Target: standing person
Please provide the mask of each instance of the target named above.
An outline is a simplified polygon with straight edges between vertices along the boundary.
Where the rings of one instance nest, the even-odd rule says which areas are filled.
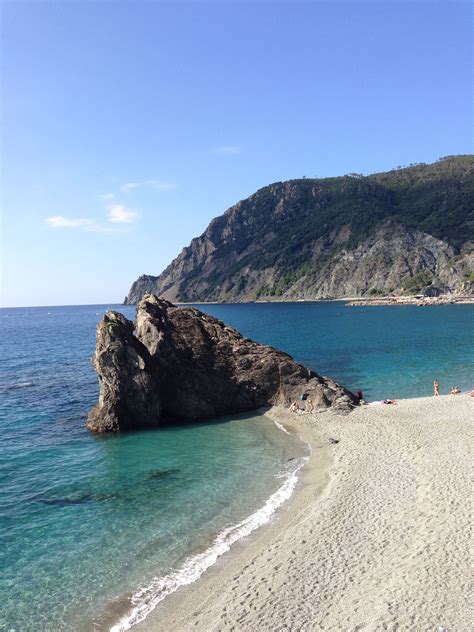
[[[312,401],[310,397],[307,397],[306,402],[306,408],[308,412],[312,413],[314,409],[314,407]]]
[[[434,396],[439,396],[439,383],[436,379],[433,384],[434,388]]]
[[[356,394],[360,404],[360,402],[361,402],[363,398],[363,394],[361,389],[359,389]]]

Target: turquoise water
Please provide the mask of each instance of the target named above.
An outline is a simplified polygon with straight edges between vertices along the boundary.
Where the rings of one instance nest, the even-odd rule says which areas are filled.
[[[203,310],[231,324],[245,335],[284,350],[300,362],[323,375],[329,376],[352,390],[362,389],[365,397],[370,400],[386,398],[407,398],[431,395],[433,380],[437,378],[441,386],[441,393],[447,394],[453,384],[464,390],[474,388],[474,305],[446,305],[423,308],[412,306],[398,306],[349,307],[340,302],[322,302],[318,303],[279,303],[211,305],[198,306]]]
[[[130,598],[133,594],[135,619],[143,615],[142,604],[163,598],[176,583],[191,581],[233,541],[262,522],[291,491],[288,486],[306,448],[265,420],[254,421],[251,416],[114,437],[100,437],[89,434],[84,427],[87,411],[95,402],[99,388],[89,360],[93,351],[95,326],[105,306],[68,307],[5,309],[0,311],[2,334],[0,373],[0,524],[1,584],[0,628],[15,632],[107,629],[124,616],[130,624]],[[368,399],[430,395],[434,377],[439,378],[442,393],[455,383],[463,390],[473,387],[473,306],[444,306],[437,308],[349,308],[340,303],[209,305],[200,307],[240,329],[244,334],[288,351],[298,360],[354,389],[361,388]],[[134,309],[114,307],[133,317]],[[241,522],[252,515],[250,523]]]

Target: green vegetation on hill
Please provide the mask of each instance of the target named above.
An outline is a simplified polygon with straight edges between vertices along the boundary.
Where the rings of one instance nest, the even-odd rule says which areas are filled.
[[[173,283],[179,287],[180,300],[213,300],[219,297],[280,297],[304,277],[306,286],[317,283],[322,273],[336,264],[340,251],[353,252],[381,227],[386,227],[388,240],[393,227],[401,226],[433,236],[459,252],[463,245],[474,240],[474,155],[446,157],[432,164],[419,164],[367,176],[352,174],[340,177],[317,179],[305,178],[272,184],[261,189],[211,222],[204,234],[192,242],[177,259],[181,276],[177,281],[174,275],[174,261],[156,281],[158,291],[164,291]],[[428,284],[428,277],[419,276],[424,270],[409,269],[407,278],[398,279],[407,292]],[[213,245],[208,256],[196,256],[198,245]],[[272,270],[270,281],[256,281],[257,276],[265,276],[265,270]],[[368,278],[366,292],[381,292]],[[383,253],[374,256],[382,268],[385,264]],[[434,280],[430,271],[430,283]]]
[[[421,289],[430,285],[433,283],[433,276],[429,272],[423,271],[412,276],[404,280],[403,285],[403,289],[409,293],[413,293],[421,290]]]

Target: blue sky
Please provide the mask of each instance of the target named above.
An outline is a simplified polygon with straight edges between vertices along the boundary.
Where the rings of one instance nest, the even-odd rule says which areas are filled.
[[[139,274],[158,274],[194,236],[201,234],[211,219],[267,183],[298,177],[328,176],[354,172],[369,173],[452,154],[472,153],[472,12],[470,3],[461,1],[334,2],[64,2],[4,2],[2,6],[3,142],[2,189],[2,306],[120,302]]]

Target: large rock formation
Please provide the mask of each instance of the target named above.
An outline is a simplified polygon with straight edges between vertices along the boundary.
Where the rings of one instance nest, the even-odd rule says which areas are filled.
[[[96,351],[92,361],[98,375],[100,387],[99,403],[89,412],[87,425],[89,429],[99,432],[112,432],[150,425],[155,425],[161,414],[161,404],[158,380],[155,369],[155,364],[147,349],[133,334],[134,324],[119,313],[110,310],[97,325],[96,338]]]
[[[201,236],[193,239],[159,276],[141,276],[130,289],[125,303],[134,304],[147,292],[180,302],[314,299],[398,293],[418,293],[437,288],[444,292],[474,292],[474,156],[458,156],[444,159],[430,165],[418,165],[364,177],[357,173],[335,178],[294,180],[271,184],[238,203],[212,222]]]
[[[221,321],[194,308],[177,308],[172,303],[147,294],[138,304],[135,325],[117,312],[108,312],[97,327],[97,344],[93,362],[99,376],[100,388],[99,402],[89,414],[87,427],[97,433],[158,425],[164,422],[179,422],[210,418],[247,411],[274,404],[287,405],[290,400],[296,400],[304,393],[311,397],[316,408],[330,407],[341,412],[347,412],[358,403],[354,395],[328,378],[324,378],[297,363],[287,354],[245,338]]]

